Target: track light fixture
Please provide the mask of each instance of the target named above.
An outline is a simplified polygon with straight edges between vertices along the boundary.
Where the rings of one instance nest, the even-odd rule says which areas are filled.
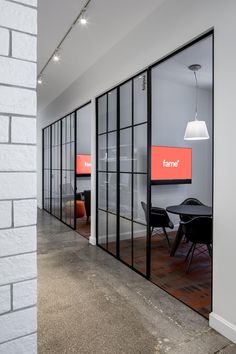
[[[53,53],[49,58],[43,67],[38,76],[37,81],[39,85],[41,85],[43,81],[42,77],[45,70],[51,61],[58,62],[59,62],[61,58],[61,54],[60,51],[63,43],[66,39],[72,30],[79,21],[81,25],[86,25],[88,22],[86,16],[85,18],[85,13],[87,10],[88,6],[92,0],[87,0],[87,1],[74,21],[56,48],[56,49]]]
[[[40,86],[43,82],[43,80],[42,75],[40,75],[37,80],[37,82]]]
[[[60,56],[59,49],[56,49],[56,50],[53,55],[53,61],[56,62],[60,61]]]
[[[86,8],[84,8],[81,15],[80,19],[80,23],[83,25],[86,25],[88,22],[84,14],[85,14],[86,10]]]

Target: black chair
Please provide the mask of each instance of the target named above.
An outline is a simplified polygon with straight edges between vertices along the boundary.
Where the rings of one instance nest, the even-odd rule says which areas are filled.
[[[184,200],[180,205],[205,205],[198,200],[199,199],[194,198],[188,198]],[[193,217],[184,215],[180,215],[180,220],[186,222],[190,220],[192,220]]]
[[[151,207],[150,218],[149,222],[151,229],[151,234],[153,234],[154,229],[157,228],[162,228],[163,231],[167,241],[169,249],[170,249],[170,242],[166,229],[167,228],[173,229],[174,225],[170,219],[165,209],[157,207]],[[148,218],[148,214],[147,205],[146,203],[142,201],[141,204],[144,211],[145,217],[147,223]]]
[[[180,223],[187,238],[192,244],[190,248],[186,257],[186,261],[187,261],[189,257],[190,255],[190,257],[186,271],[187,272],[189,272],[192,261],[197,244],[199,244],[206,245],[209,253],[210,257],[212,257],[212,218],[210,217],[197,217],[185,222],[181,221]]]
[[[86,213],[87,218],[87,222],[88,224],[89,220],[91,213],[91,191],[89,190],[84,190],[83,194],[84,196],[84,201]]]

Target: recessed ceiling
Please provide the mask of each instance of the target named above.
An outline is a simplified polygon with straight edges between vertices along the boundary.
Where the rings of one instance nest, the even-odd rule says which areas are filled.
[[[73,81],[79,77],[111,48],[123,38],[158,7],[164,0],[91,0],[90,4],[86,13],[89,23],[85,28],[79,24],[74,28],[64,43],[61,50],[61,61],[57,63],[50,62],[44,73],[44,82],[38,89],[38,110],[43,109],[66,89]],[[68,29],[79,13],[86,1],[76,0],[38,0],[38,73],[42,68],[49,58]]]

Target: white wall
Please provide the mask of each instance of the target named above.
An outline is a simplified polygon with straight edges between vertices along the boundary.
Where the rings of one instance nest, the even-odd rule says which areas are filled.
[[[36,299],[37,286],[36,281],[37,272],[36,261],[36,221],[37,213],[36,190],[36,80],[37,12],[37,0],[30,0],[31,6],[27,6],[26,0],[19,0],[15,2],[0,0],[0,353],[6,354],[27,353],[33,354],[37,352],[37,322]]]
[[[198,109],[199,119],[205,120],[208,128],[210,139],[203,141],[188,141],[184,140],[184,133],[188,121],[194,119],[195,113],[195,87],[178,82],[167,80],[161,77],[161,69],[155,68],[152,77],[152,92],[153,98],[152,103],[152,145],[164,146],[187,147],[192,148],[192,184],[160,185],[156,185],[152,186],[152,202],[154,206],[166,207],[170,205],[180,204],[185,199],[189,197],[198,198],[202,203],[212,206],[212,108],[212,98],[211,91],[204,89],[199,89],[199,100]],[[170,216],[175,225],[178,225],[179,217],[172,214]]]
[[[235,188],[236,170],[234,166],[236,121],[235,116],[235,84],[236,80],[235,63],[236,49],[235,44],[235,22],[236,4],[235,0],[178,0],[167,0],[163,5],[119,43],[114,47],[89,70],[77,80],[59,97],[43,111],[39,114],[38,127],[38,190],[41,195],[41,128],[57,118],[79,106],[108,88],[120,82],[151,63],[161,58],[207,30],[214,27],[215,31],[215,119],[214,126],[215,140],[214,163],[214,253],[213,276],[213,311],[210,318],[210,325],[236,342],[236,312],[235,308],[236,286],[234,279],[234,270],[236,266],[235,250],[236,246],[235,227],[234,223],[236,186]],[[93,124],[92,129],[93,138],[92,143],[95,138],[95,128]],[[94,144],[92,150],[95,155]],[[95,182],[94,176],[91,183]],[[91,191],[95,191],[94,185]]]

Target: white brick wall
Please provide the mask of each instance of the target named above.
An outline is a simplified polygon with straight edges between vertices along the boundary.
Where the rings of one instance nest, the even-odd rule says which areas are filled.
[[[36,148],[35,146],[19,145],[6,144],[6,145],[2,144],[1,146],[0,153],[0,163],[1,171],[32,171],[36,170],[36,159],[35,161]]]
[[[16,255],[20,253],[25,253],[32,252],[36,251],[36,226],[30,226],[28,227],[21,227],[13,229],[8,229],[0,230],[0,257],[5,257],[11,255]]]
[[[5,285],[7,286],[1,286],[0,289],[0,314],[2,314],[10,311],[11,309],[11,294],[10,285]]]
[[[36,92],[28,89],[17,88],[15,87],[10,87],[0,86],[0,113],[4,113],[24,115],[35,116],[36,114]]]
[[[5,228],[11,227],[12,223],[12,202],[8,201],[0,201],[0,229]]]
[[[0,173],[0,186],[4,186],[4,188],[0,187],[0,199],[16,199],[31,198],[35,198],[36,196],[36,177],[35,173],[24,173],[18,172],[20,173]]]
[[[9,30],[1,28],[0,29],[0,44],[1,42],[0,51],[0,55],[5,55],[7,56],[9,52]]]
[[[31,308],[18,311],[5,314],[0,317],[0,329],[1,327],[0,336],[0,343],[9,340],[23,336],[35,331],[36,329],[36,311],[35,307]],[[0,354],[1,352],[1,346],[0,348]],[[7,352],[3,354],[8,354]]]
[[[0,0],[0,25],[11,29],[15,29],[24,32],[33,34],[37,34],[37,13],[36,9],[29,8],[16,3],[10,2],[4,0]]]
[[[0,285],[4,285],[9,283],[13,283],[18,281],[22,281],[27,279],[31,279],[36,277],[36,252],[32,253],[22,254],[19,255],[0,258],[0,270],[1,268],[0,277]],[[10,254],[10,249],[9,252]]]
[[[17,86],[21,86],[29,88],[35,88],[36,84],[36,79],[35,81],[36,73],[36,64],[31,62],[27,62],[22,60],[14,59],[6,57],[0,57],[0,83],[13,85]]]
[[[37,273],[36,254],[36,138],[36,79],[37,15],[37,0],[22,0],[12,1],[0,0],[0,354],[37,354],[36,333],[37,328],[36,303],[36,277]]]
[[[17,283],[13,285],[13,309],[18,309],[24,307],[28,307],[33,305],[36,303],[37,293],[37,283],[35,279],[32,280],[18,283]]]
[[[34,61],[36,61],[37,57],[37,42],[36,37],[26,34],[12,31],[12,56],[16,58],[24,59]]]
[[[13,354],[36,354],[37,352],[37,338],[36,334],[32,334],[15,340],[13,340],[4,344],[2,344],[1,348],[2,352],[0,353]]]
[[[36,224],[37,203],[36,199],[32,199],[34,200],[23,200],[15,201],[13,202],[14,226],[18,226],[31,225]]]
[[[5,116],[0,116],[0,143],[3,142],[8,142],[9,140],[9,117]]]
[[[36,144],[36,119],[32,118],[31,118],[12,117],[11,126],[11,141],[14,143]],[[0,123],[1,121],[1,116],[0,118]],[[1,140],[1,136],[0,134],[0,138]]]

